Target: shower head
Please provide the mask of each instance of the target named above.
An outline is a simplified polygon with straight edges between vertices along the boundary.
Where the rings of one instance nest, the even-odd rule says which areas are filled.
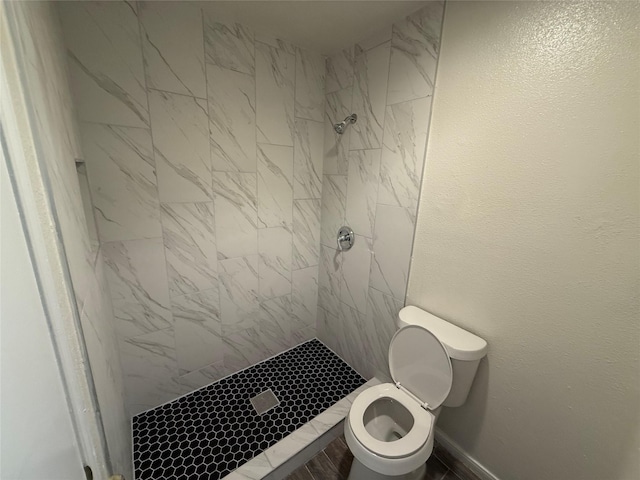
[[[357,120],[357,114],[353,113],[352,114],[348,116],[341,122],[334,124],[334,129],[338,134],[342,134],[345,132],[346,128],[349,124],[355,124]]]

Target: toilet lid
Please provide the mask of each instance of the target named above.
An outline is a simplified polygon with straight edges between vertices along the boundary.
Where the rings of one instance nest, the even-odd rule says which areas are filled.
[[[391,375],[394,381],[398,383],[423,402],[427,403],[430,410],[439,407],[447,397],[451,389],[452,383],[452,368],[450,359],[444,346],[431,332],[418,325],[407,325],[397,331],[391,341],[389,351],[389,365]]]

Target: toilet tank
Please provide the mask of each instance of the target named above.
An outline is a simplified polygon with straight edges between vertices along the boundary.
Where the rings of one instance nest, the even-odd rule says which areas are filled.
[[[486,355],[488,348],[487,342],[479,337],[415,306],[408,306],[401,309],[398,315],[397,323],[398,329],[407,325],[418,325],[428,330],[437,337],[444,346],[451,360],[453,370],[452,389],[442,405],[449,407],[457,407],[462,405],[466,400],[477,371],[480,360]]]

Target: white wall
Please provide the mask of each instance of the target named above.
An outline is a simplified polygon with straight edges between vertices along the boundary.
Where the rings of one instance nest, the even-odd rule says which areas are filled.
[[[502,479],[594,480],[639,478],[640,369],[639,272],[639,76],[638,5],[634,3],[450,2],[447,7],[407,301],[420,306],[488,339],[490,349],[465,407],[443,411],[439,426],[471,455]]]

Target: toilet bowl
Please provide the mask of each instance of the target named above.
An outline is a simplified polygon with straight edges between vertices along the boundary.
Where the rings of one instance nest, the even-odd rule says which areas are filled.
[[[478,337],[415,307],[405,307],[399,314],[399,329],[391,340],[389,350],[389,369],[394,383],[386,383],[368,388],[355,398],[345,422],[345,438],[354,458],[348,480],[410,480],[423,478],[426,463],[433,450],[435,424],[441,406],[453,393],[455,397],[452,402],[457,405],[465,400],[471,384],[468,377],[471,370],[472,380],[479,361],[486,353],[487,343]],[[472,365],[457,365],[461,372],[461,380],[464,384],[453,391],[455,370],[452,363],[452,351],[458,357],[464,357],[463,363]],[[452,346],[447,347],[435,333],[440,333]]]

